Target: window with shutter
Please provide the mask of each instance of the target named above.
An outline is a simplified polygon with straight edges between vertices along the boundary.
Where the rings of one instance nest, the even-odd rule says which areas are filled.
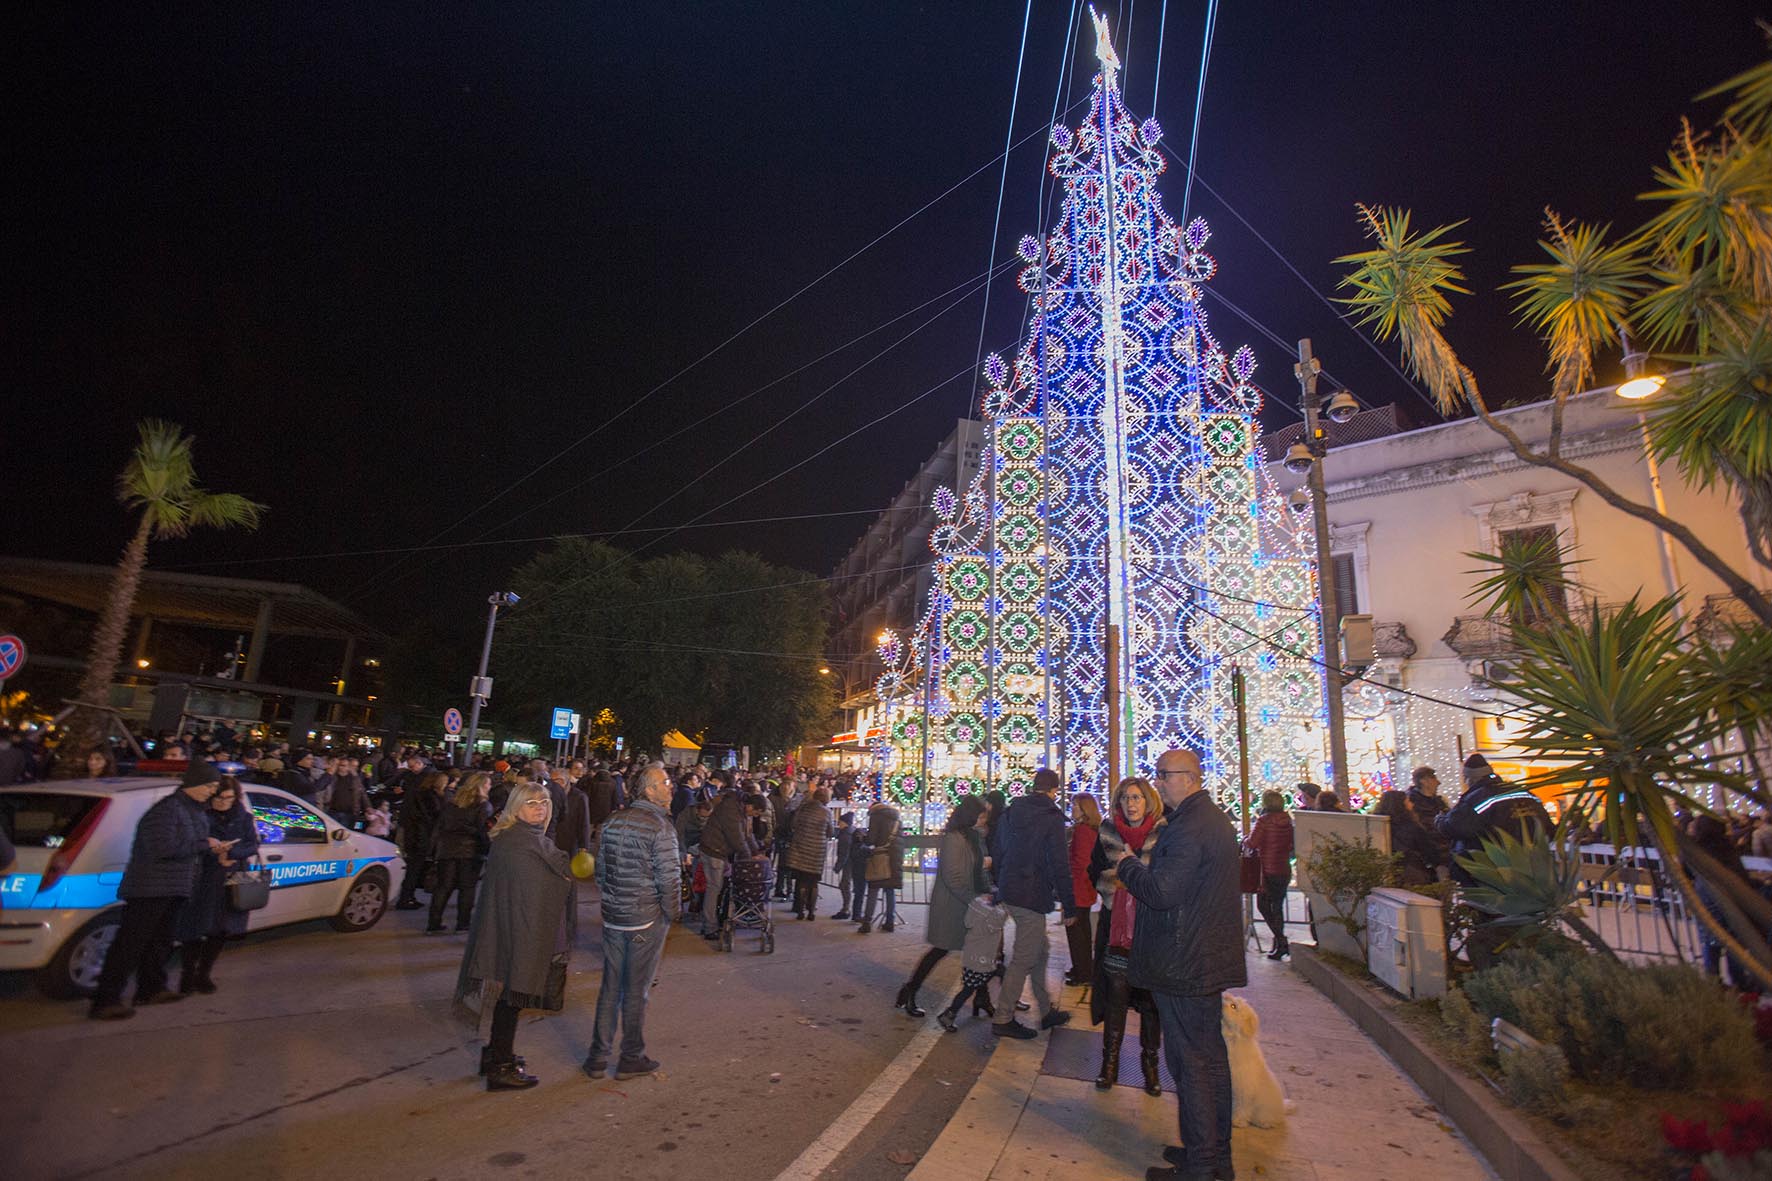
[[[1335,584],[1337,617],[1359,613],[1360,609],[1355,570],[1355,559],[1352,553],[1332,554],[1333,574]]]

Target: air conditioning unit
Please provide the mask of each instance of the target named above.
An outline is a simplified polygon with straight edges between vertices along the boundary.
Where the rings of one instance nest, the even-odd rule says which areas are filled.
[[[1373,617],[1369,614],[1350,614],[1339,617],[1339,634],[1342,667],[1363,671],[1375,662]]]

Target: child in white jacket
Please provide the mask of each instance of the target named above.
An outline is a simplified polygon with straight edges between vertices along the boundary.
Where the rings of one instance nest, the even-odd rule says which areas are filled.
[[[989,895],[979,895],[969,904],[965,917],[967,932],[962,951],[962,987],[947,1008],[937,1014],[937,1021],[946,1032],[957,1032],[955,1017],[967,1000],[975,997],[974,1014],[989,1017],[994,1016],[987,985],[996,972],[998,953],[1008,915],[1007,908],[993,903]]]

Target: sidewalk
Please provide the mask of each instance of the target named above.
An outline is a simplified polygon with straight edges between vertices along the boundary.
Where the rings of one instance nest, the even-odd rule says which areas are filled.
[[[1251,956],[1248,988],[1238,991],[1260,1013],[1262,1050],[1296,1109],[1281,1129],[1239,1128],[1232,1135],[1238,1177],[1277,1181],[1477,1181],[1494,1176],[1483,1161],[1425,1098],[1340,1010],[1286,966]],[[942,1181],[955,1177],[1004,1179],[1102,1177],[1142,1177],[1146,1167],[1161,1164],[1160,1149],[1178,1138],[1174,1095],[1154,1099],[1135,1087],[1117,1086],[1101,1093],[1091,1083],[1041,1074],[1048,1042],[1044,1036],[1032,1042],[1000,1041],[988,1066],[944,1131],[910,1175],[912,1181]],[[1078,989],[1065,989],[1063,1004],[1086,1029],[1088,1017]],[[1130,1020],[1126,1046],[1136,1056],[1136,1015]]]

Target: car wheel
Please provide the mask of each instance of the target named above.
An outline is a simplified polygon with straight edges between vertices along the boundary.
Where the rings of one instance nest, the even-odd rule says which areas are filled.
[[[338,912],[330,921],[335,929],[344,932],[354,932],[366,930],[375,925],[387,910],[389,903],[389,880],[384,871],[370,870],[361,875],[351,886]]]
[[[48,996],[59,999],[70,999],[91,995],[94,991],[107,954],[120,926],[121,910],[113,909],[91,920],[66,941],[48,965],[39,971],[38,981],[40,990]]]

